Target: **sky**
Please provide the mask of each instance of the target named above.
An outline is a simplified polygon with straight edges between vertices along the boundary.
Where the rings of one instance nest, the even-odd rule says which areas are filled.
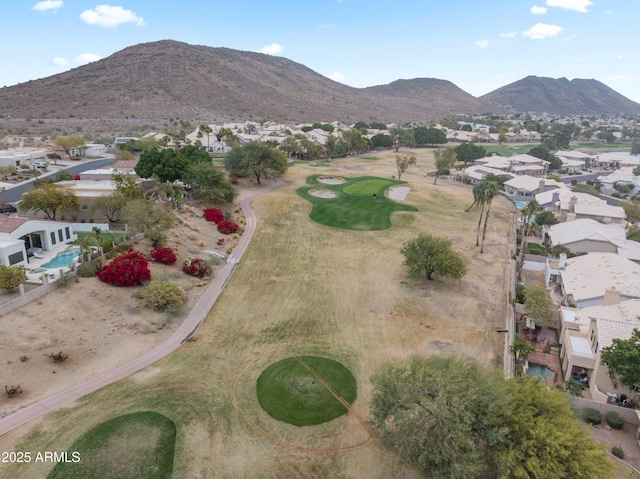
[[[176,2],[141,0],[115,0],[111,3],[96,3],[84,0],[19,0],[3,2],[0,20],[0,87],[46,77],[98,60],[134,44],[170,39],[191,44],[258,52],[285,57],[336,81],[358,88],[386,84],[399,79],[436,78],[450,81],[472,95],[479,96],[531,75],[543,77],[597,79],[635,102],[640,102],[640,50],[637,46],[637,22],[640,17],[640,0],[364,0],[183,0]]]

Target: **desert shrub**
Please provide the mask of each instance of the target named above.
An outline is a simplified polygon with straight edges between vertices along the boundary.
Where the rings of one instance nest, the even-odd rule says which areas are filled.
[[[175,312],[177,307],[181,306],[186,298],[186,293],[179,285],[166,281],[153,280],[149,284],[137,294],[145,307],[161,311],[170,309]]]
[[[208,208],[204,210],[204,216],[207,221],[211,222],[218,223],[224,219],[224,215],[222,211],[216,208]]]
[[[230,234],[234,233],[238,230],[239,226],[239,225],[232,221],[227,220],[223,220],[218,223],[218,231],[221,233],[226,234]]]
[[[120,244],[115,248],[110,251],[106,254],[106,258],[110,260],[113,259],[118,256],[121,252],[126,251],[131,247],[125,244]]]
[[[119,286],[130,286],[143,284],[151,280],[151,274],[148,265],[148,260],[139,252],[129,248],[127,251],[122,253],[105,266],[97,275],[100,280],[108,284]]]
[[[621,459],[623,459],[625,458],[625,454],[622,448],[618,446],[614,446],[613,448],[612,446],[611,452],[613,455]]]
[[[624,419],[620,417],[618,413],[614,411],[610,411],[605,416],[608,424],[612,429],[616,429],[618,430],[623,428],[624,424]]]
[[[103,262],[99,259],[93,261],[85,262],[80,264],[77,269],[77,276],[85,278],[95,277],[100,270]]]
[[[54,363],[61,363],[65,361],[69,358],[69,356],[64,354],[61,350],[59,353],[53,353],[49,355],[49,359],[50,357],[52,359]]]
[[[584,408],[580,410],[580,415],[583,420],[588,423],[594,425],[600,424],[602,420],[602,416],[600,412],[593,408]]]
[[[13,291],[18,288],[18,286],[24,282],[25,278],[25,273],[23,269],[16,266],[10,266],[0,265],[0,290],[8,292]]]
[[[177,260],[177,256],[174,249],[166,247],[163,248],[157,247],[150,250],[150,255],[154,261],[167,265],[174,264]]]
[[[57,280],[56,284],[58,288],[65,288],[72,284],[72,283],[77,282],[79,281],[77,276],[76,275],[68,274],[64,274]]]
[[[6,395],[10,398],[14,397],[23,392],[20,386],[21,385],[13,386],[9,386],[5,385],[5,389]]]
[[[216,255],[214,255],[206,262],[210,265],[215,266],[220,265],[223,263],[223,259],[220,257]]]
[[[189,257],[182,265],[182,270],[187,274],[201,278],[209,275],[212,273],[212,269],[210,265],[205,261],[201,258],[197,258]]]

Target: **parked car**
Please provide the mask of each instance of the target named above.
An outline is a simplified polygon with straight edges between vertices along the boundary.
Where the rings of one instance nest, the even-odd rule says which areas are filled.
[[[48,163],[40,161],[35,161],[37,162],[33,162],[32,165],[34,168],[45,169],[47,168],[48,164]]]

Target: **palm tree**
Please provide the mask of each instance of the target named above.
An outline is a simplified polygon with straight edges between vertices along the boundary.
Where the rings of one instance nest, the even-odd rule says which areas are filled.
[[[210,136],[213,132],[212,128],[208,125],[202,123],[199,127],[197,136],[198,138],[202,138],[203,134],[207,134],[207,152],[209,151],[210,145]]]
[[[517,363],[520,358],[524,361],[530,357],[535,351],[535,347],[531,346],[521,337],[516,337],[513,343],[508,348],[509,353],[514,354]]]
[[[523,265],[525,258],[527,246],[527,238],[533,229],[533,224],[532,222],[533,216],[542,210],[538,201],[532,198],[522,209],[521,212],[523,222],[522,227],[521,255],[520,258],[520,266]]]
[[[484,200],[487,206],[485,217],[482,240],[480,248],[480,253],[483,254],[484,250],[484,246],[491,204],[494,198],[499,195],[499,191],[497,183],[493,181],[486,181],[484,189]]]

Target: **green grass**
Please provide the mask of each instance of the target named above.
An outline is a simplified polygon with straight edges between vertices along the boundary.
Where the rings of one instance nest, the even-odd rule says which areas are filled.
[[[547,256],[547,252],[545,248],[542,246],[538,244],[534,243],[527,243],[527,254],[533,254],[538,255]]]
[[[378,157],[360,157],[359,160],[373,161],[377,161],[381,159]]]
[[[345,414],[347,410],[316,377],[295,358],[287,358],[271,365],[257,379],[257,392],[259,403],[266,412],[275,419],[298,426],[305,426],[321,424],[332,420]],[[341,397],[352,405],[357,393],[356,380],[350,371],[336,361],[316,356],[305,356],[300,358]]]
[[[115,233],[101,232],[102,241],[103,243],[109,241],[109,242],[114,241],[118,244],[122,242],[125,234],[119,233]],[[76,232],[78,239],[71,244],[81,244],[85,237],[89,235],[93,235],[93,232]]]
[[[585,143],[571,144],[571,149],[576,150],[578,149],[583,150],[588,150],[587,153],[597,153],[605,151],[630,151],[630,145],[625,145],[617,143],[612,144],[596,142],[597,143],[591,142],[593,143]]]
[[[501,156],[508,157],[512,156],[514,154],[526,154],[533,148],[538,145],[532,144],[528,144],[517,146],[490,145],[489,145],[482,144],[479,146],[483,146],[487,152],[488,157],[494,152]]]
[[[74,443],[68,451],[68,457],[72,458],[73,451],[79,453],[80,462],[58,462],[46,479],[131,479],[167,479],[172,476],[176,433],[175,424],[165,416],[154,412],[139,412],[117,417],[101,424],[89,431]]]
[[[397,211],[418,211],[415,207],[394,202],[384,196],[384,191],[390,186],[394,185],[405,184],[405,182],[372,177],[345,178],[345,183],[338,185],[328,185],[317,181],[318,174],[307,178],[307,186],[297,189],[298,194],[312,203],[313,207],[309,217],[314,221],[327,226],[343,229],[372,231],[387,229],[391,227],[390,215]],[[310,195],[309,191],[315,188],[327,189],[339,195],[334,199],[320,198]],[[372,194],[377,193],[377,200],[373,199]]]

